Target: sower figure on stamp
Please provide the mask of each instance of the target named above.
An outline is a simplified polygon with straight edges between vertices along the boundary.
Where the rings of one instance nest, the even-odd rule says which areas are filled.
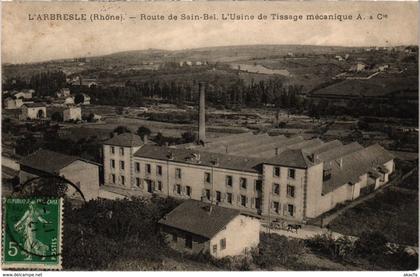
[[[32,260],[32,255],[31,253],[39,255],[46,255],[49,247],[40,241],[36,239],[36,224],[39,222],[44,224],[48,224],[49,222],[41,216],[41,214],[35,206],[35,202],[31,202],[28,210],[24,214],[20,220],[14,225],[15,229],[22,235],[24,242],[25,255],[28,257],[24,260]]]

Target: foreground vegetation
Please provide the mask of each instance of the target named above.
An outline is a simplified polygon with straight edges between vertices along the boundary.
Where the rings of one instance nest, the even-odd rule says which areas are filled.
[[[388,189],[382,193],[378,193],[375,197],[348,210],[341,216],[332,221],[329,225],[329,229],[343,234],[355,236],[360,236],[364,233],[370,231],[380,231],[388,241],[401,244],[410,245],[418,245],[418,237],[419,233],[418,226],[419,213],[418,206],[418,193],[407,193]]]

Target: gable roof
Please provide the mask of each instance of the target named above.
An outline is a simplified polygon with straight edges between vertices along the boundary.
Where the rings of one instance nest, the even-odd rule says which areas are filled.
[[[214,153],[192,149],[178,148],[163,146],[152,145],[146,144],[137,151],[134,155],[135,157],[150,158],[165,161],[170,160],[176,162],[201,165],[204,166],[215,167],[234,170],[245,171],[254,173],[258,172],[258,166],[262,163],[262,159],[248,158],[244,157],[218,153]],[[199,155],[200,159],[194,160],[194,155]]]
[[[108,140],[104,142],[104,144],[109,145],[119,146],[128,147],[134,147],[143,145],[144,143],[140,137],[140,136],[130,133],[122,133],[122,134],[115,136]]]
[[[210,239],[214,237],[218,233],[231,221],[241,213],[237,210],[231,209],[213,205],[211,212],[210,211],[210,204],[194,200],[188,200],[178,206],[159,221],[160,224],[178,229]]]
[[[355,152],[350,153],[340,158],[343,165],[340,168],[340,162],[335,160],[329,162],[328,166],[331,170],[331,178],[323,182],[322,192],[325,194],[337,188],[350,182],[355,183],[359,181],[359,177],[367,173],[370,173],[377,176],[378,170],[384,168],[383,164],[395,158],[393,155],[378,144],[375,144]]]
[[[21,106],[26,106],[30,108],[45,107],[47,106],[43,103],[25,103]]]
[[[24,166],[49,173],[54,174],[58,173],[61,169],[72,163],[77,160],[79,160],[94,164],[96,163],[88,161],[76,156],[72,156],[44,149],[41,149],[33,153],[20,159],[19,163]]]
[[[336,147],[327,151],[323,152],[318,155],[318,159],[319,159],[325,162],[326,161],[330,161],[343,156],[350,153],[363,149],[363,146],[362,146],[356,142],[352,142],[354,143],[347,144],[342,146]]]
[[[301,149],[295,149],[297,150],[290,149],[280,153],[279,155],[265,161],[264,163],[282,166],[301,168],[307,168],[313,165],[313,164],[303,152]]]

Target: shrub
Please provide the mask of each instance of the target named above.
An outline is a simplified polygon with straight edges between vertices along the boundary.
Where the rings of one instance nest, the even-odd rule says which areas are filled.
[[[258,249],[252,252],[254,263],[262,268],[270,269],[277,265],[281,264],[285,265],[291,262],[300,254],[304,253],[304,245],[302,240],[296,239],[288,239],[287,237],[276,234],[265,234],[265,233],[261,235],[260,242]]]
[[[355,250],[357,254],[363,257],[363,256],[367,256],[380,255],[386,253],[388,248],[387,245],[388,242],[386,238],[381,232],[375,231],[373,232],[365,232],[361,234],[359,238],[355,243]]]
[[[314,251],[322,254],[333,259],[345,259],[353,255],[354,251],[354,243],[346,236],[340,237],[335,240],[331,233],[327,234],[317,235],[309,239],[305,240],[306,245]]]

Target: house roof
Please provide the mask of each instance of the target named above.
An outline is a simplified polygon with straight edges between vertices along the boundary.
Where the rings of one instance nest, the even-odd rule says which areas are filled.
[[[307,168],[314,164],[309,160],[309,158],[303,152],[301,149],[290,149],[280,153],[279,155],[265,161],[264,163],[266,163],[276,165],[292,167],[301,168]]]
[[[328,161],[333,160],[339,157],[341,157],[349,153],[350,153],[363,149],[363,146],[362,146],[356,142],[352,143],[331,149],[330,150],[319,154],[318,158],[323,161]]]
[[[41,107],[45,107],[47,106],[43,103],[24,103],[23,106],[26,106],[32,108]]]
[[[169,213],[159,221],[160,224],[178,229],[197,235],[210,239],[214,237],[218,233],[231,221],[241,213],[237,210],[212,205],[213,206],[210,212],[210,204],[194,200],[187,200]]]
[[[343,156],[338,160],[333,160],[328,162],[331,170],[331,178],[323,182],[322,192],[325,194],[341,186],[350,182],[354,183],[358,181],[360,176],[369,172],[376,172],[372,175],[376,174],[378,169],[384,168],[383,164],[395,158],[393,155],[378,144],[375,144],[357,151],[355,151]],[[342,166],[340,167],[340,159],[342,163]]]
[[[122,134],[114,136],[114,137],[104,142],[104,144],[109,145],[119,146],[128,147],[134,147],[143,145],[144,143],[141,138],[137,135],[130,133],[122,133]]]
[[[166,161],[167,160],[183,163],[195,164],[213,167],[217,167],[234,170],[253,172],[258,172],[258,166],[262,163],[262,159],[249,158],[219,153],[214,153],[193,149],[178,148],[162,146],[150,145],[147,144],[140,148],[134,155],[135,157],[149,158]],[[194,159],[194,155],[199,155],[200,159]]]
[[[80,160],[94,164],[94,162],[88,161],[76,156],[72,156],[44,149],[41,149],[33,153],[20,159],[19,163],[24,166],[28,167],[49,173],[54,174],[63,168],[77,160]]]

